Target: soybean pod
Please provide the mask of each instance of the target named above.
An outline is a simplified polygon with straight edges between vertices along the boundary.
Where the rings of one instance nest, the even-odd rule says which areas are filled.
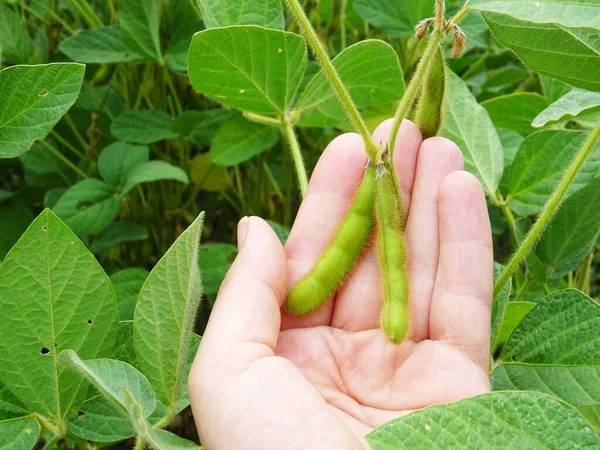
[[[286,306],[286,311],[293,315],[300,316],[312,313],[322,306],[330,296],[342,283],[360,256],[370,237],[374,223],[373,212],[376,188],[376,168],[370,164],[365,171],[362,182],[351,206],[346,216],[340,225],[329,245],[310,272],[291,289],[288,295]]]
[[[409,295],[409,283],[407,269],[407,255],[404,234],[404,214],[397,179],[391,162],[386,155],[383,163],[377,166],[375,211],[377,231],[377,253],[381,271],[381,281],[383,301],[381,316],[381,328],[393,343],[400,344],[406,337],[410,328]]]
[[[440,48],[435,54],[425,75],[422,84],[419,100],[413,116],[414,123],[420,128],[424,139],[437,135],[442,125],[444,100],[445,96],[445,59],[443,49]]]

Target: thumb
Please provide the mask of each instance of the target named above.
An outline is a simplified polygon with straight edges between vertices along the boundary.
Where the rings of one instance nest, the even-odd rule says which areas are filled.
[[[282,245],[272,228],[263,220],[257,217],[244,217],[238,225],[238,242],[239,252],[220,289],[203,338],[200,351],[211,353],[211,358],[219,358],[219,355],[231,355],[232,351],[242,351],[247,355],[251,354],[243,349],[244,344],[262,347],[264,352],[251,352],[257,358],[272,355],[278,338],[281,318],[280,308],[285,298],[287,287],[287,271],[286,256]],[[219,359],[210,359],[214,362]]]

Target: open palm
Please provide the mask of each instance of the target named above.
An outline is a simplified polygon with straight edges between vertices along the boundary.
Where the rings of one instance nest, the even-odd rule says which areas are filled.
[[[492,241],[484,195],[478,180],[464,172],[460,150],[447,139],[434,138],[421,142],[420,132],[410,121],[403,122],[393,158],[400,182],[407,219],[406,231],[411,285],[410,301],[412,322],[409,337],[401,346],[390,343],[379,328],[379,312],[381,307],[380,272],[373,248],[368,248],[334,299],[309,317],[297,318],[280,312],[287,290],[311,269],[343,218],[364,172],[366,158],[361,137],[352,133],[340,136],[329,145],[318,163],[284,251],[267,223],[255,217],[242,222],[238,232],[241,250],[220,291],[190,376],[189,389],[194,413],[203,445],[209,450],[262,449],[365,449],[364,436],[373,428],[413,410],[487,392],[492,284]],[[392,121],[385,121],[373,134],[385,146]]]

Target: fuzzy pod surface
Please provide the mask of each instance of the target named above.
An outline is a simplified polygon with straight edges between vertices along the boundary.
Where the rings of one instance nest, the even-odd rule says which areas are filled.
[[[413,117],[415,123],[421,131],[424,139],[437,135],[442,125],[443,113],[443,107],[445,98],[446,86],[446,76],[445,57],[441,47],[436,53],[426,73],[423,81],[419,98]]]
[[[307,315],[315,311],[325,303],[330,296],[342,283],[360,256],[370,237],[374,223],[373,211],[376,191],[376,168],[370,164],[366,169],[361,184],[346,216],[338,228],[332,240],[309,273],[294,286],[288,294],[285,310],[291,314],[297,316]]]
[[[381,314],[381,327],[390,341],[397,344],[401,343],[406,337],[409,331],[410,324],[409,297],[409,284],[407,268],[407,255],[404,234],[404,215],[399,187],[394,170],[390,162],[386,161],[377,168],[375,212],[377,228],[377,253],[381,271],[381,283],[383,298],[383,302]]]

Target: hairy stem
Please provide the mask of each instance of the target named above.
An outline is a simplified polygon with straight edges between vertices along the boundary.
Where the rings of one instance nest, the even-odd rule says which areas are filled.
[[[344,84],[332,63],[327,52],[322,43],[319,39],[303,8],[298,0],[287,0],[288,7],[300,29],[305,36],[311,49],[322,68],[329,82],[334,89],[345,111],[348,118],[357,132],[362,136],[365,143],[366,151],[370,159],[374,161],[380,161],[381,157],[379,147],[375,143],[368,128]]]
[[[560,206],[570,185],[600,137],[600,121],[586,140],[566,171],[562,180],[559,184],[555,191],[547,201],[542,212],[537,220],[523,240],[520,246],[513,256],[494,286],[494,297],[498,294],[506,283],[531,251],[546,227]]]
[[[282,126],[283,133],[288,143],[296,169],[300,191],[303,198],[306,194],[308,185],[308,180],[304,163],[294,127],[289,121],[285,121]]]
[[[266,116],[260,114],[244,111],[243,113],[244,117],[250,121],[262,124],[274,126],[281,126],[282,120],[277,118]]]

